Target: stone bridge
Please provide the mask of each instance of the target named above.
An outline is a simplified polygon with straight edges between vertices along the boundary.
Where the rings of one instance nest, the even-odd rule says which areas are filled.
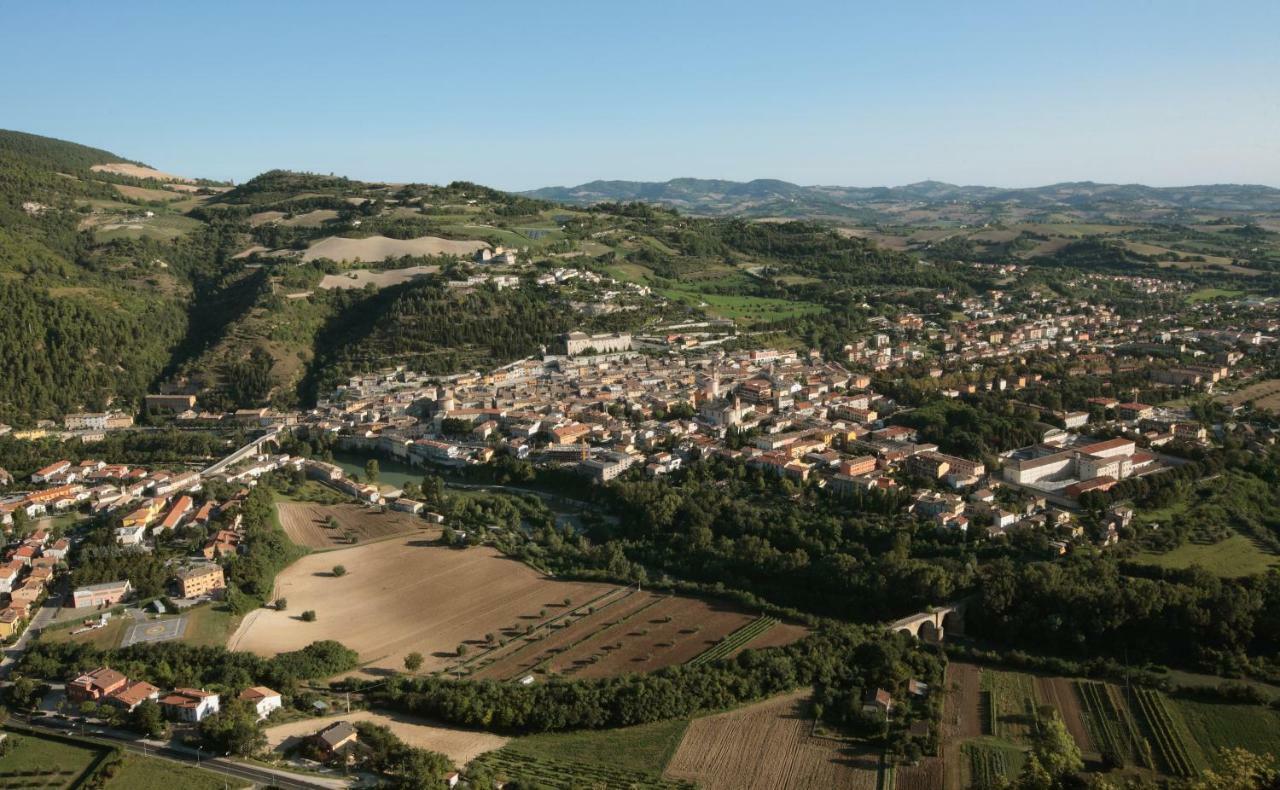
[[[927,611],[905,617],[889,624],[889,629],[896,632],[908,633],[923,641],[933,643],[942,641],[947,633],[957,636],[964,635],[964,617],[971,600],[965,599],[946,606],[932,607]]]
[[[280,446],[279,437],[282,432],[282,427],[275,427],[202,471],[201,476],[205,478],[211,477],[221,472],[247,458],[261,453],[261,446],[270,442],[277,448]]]

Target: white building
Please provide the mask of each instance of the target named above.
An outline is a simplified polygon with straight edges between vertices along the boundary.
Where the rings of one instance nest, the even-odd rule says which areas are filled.
[[[282,697],[280,693],[266,687],[259,686],[246,689],[239,695],[239,699],[250,703],[255,709],[260,720],[268,717],[273,712],[282,707]]]
[[[198,723],[208,716],[220,710],[220,699],[218,694],[197,689],[179,688],[160,699],[159,703],[166,716],[172,719],[185,722]]]

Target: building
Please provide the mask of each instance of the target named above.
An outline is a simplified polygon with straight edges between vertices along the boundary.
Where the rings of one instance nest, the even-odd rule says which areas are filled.
[[[106,697],[107,702],[130,712],[144,701],[158,699],[160,691],[157,687],[143,681],[126,681],[125,685]]]
[[[632,346],[632,336],[626,333],[590,335],[576,331],[564,335],[561,340],[565,355],[576,356],[589,351],[599,354],[629,351]]]
[[[97,702],[122,689],[127,685],[129,679],[121,673],[104,666],[83,674],[66,684],[66,695],[69,701],[77,703],[88,701]]]
[[[892,710],[892,698],[889,692],[883,689],[868,689],[863,698],[863,711],[878,714],[886,717]]]
[[[33,483],[43,483],[47,482],[52,478],[68,470],[71,466],[70,461],[65,460],[61,460],[47,466],[37,471],[30,476]]]
[[[75,608],[83,608],[107,606],[119,603],[127,597],[133,589],[128,579],[123,581],[109,582],[86,586],[78,588],[73,592],[73,602]]]
[[[123,429],[131,427],[134,421],[132,416],[120,413],[109,412],[101,413],[87,413],[69,414],[64,417],[64,426],[67,430],[76,431],[103,431]]]
[[[180,688],[159,699],[159,703],[164,714],[171,719],[185,722],[198,723],[208,716],[220,710],[219,695],[208,691],[186,688]]]
[[[349,721],[339,721],[331,724],[311,736],[309,740],[326,760],[349,754],[354,748],[358,740],[358,734],[355,728]]]
[[[0,610],[0,638],[8,638],[15,635],[20,631],[24,617],[22,611],[11,606]]]
[[[280,693],[263,686],[247,688],[239,695],[239,699],[247,702],[254,706],[259,719],[265,719],[273,712],[282,707],[282,697]]]
[[[173,412],[178,413],[194,409],[197,399],[195,395],[146,395],[145,400],[145,407],[147,411],[162,412]]]
[[[183,569],[176,574],[181,598],[191,598],[213,594],[226,588],[224,573],[222,567],[213,563],[203,563]]]
[[[586,460],[579,463],[577,468],[597,483],[605,483],[623,474],[633,464],[633,458],[624,454],[613,454],[612,457]]]

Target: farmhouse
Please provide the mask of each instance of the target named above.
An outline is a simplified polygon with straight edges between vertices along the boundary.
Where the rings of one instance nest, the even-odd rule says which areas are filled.
[[[354,726],[349,721],[339,721],[331,724],[311,736],[309,740],[326,759],[332,759],[338,757],[344,757],[354,750],[358,740],[358,734]]]

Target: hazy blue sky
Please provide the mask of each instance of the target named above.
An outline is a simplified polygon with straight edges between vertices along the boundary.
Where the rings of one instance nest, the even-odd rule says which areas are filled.
[[[923,180],[1020,186],[1068,180],[1135,181],[1160,185],[1224,182],[1280,184],[1280,0],[1249,2],[1055,2],[748,2],[372,2],[11,2],[0,5],[0,125],[95,145],[182,174],[241,179],[273,167],[332,172],[368,179],[444,182],[462,178],[513,190],[605,178],[655,180],[684,176],[742,179],[773,177],[809,184],[882,185]]]

